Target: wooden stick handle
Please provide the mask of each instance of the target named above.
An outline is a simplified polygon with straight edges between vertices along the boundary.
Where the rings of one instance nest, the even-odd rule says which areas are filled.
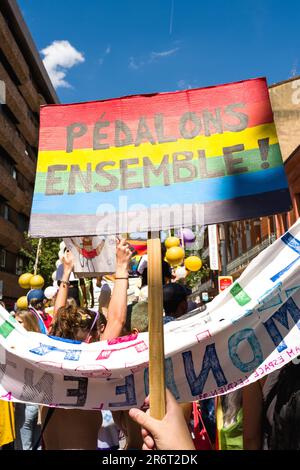
[[[150,401],[150,415],[157,419],[162,419],[166,412],[165,379],[164,348],[163,323],[163,302],[162,279],[161,244],[158,233],[152,233],[147,243],[148,263],[148,306],[149,328],[149,379]]]
[[[34,275],[38,274],[37,273],[39,258],[41,251],[42,242],[42,238],[40,238],[38,244],[37,248],[35,261],[34,268]]]

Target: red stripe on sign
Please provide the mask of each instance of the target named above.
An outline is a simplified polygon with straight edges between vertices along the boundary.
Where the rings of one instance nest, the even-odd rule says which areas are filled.
[[[146,95],[136,95],[100,101],[81,103],[58,105],[49,105],[41,108],[41,123],[42,127],[66,126],[77,121],[84,121],[86,125],[94,124],[104,112],[105,114],[103,119],[112,120],[120,119],[127,120],[137,120],[142,116],[153,116],[153,114],[162,112],[169,116],[178,115],[195,107],[195,111],[200,111],[206,109],[212,109],[242,102],[246,104],[258,102],[265,102],[269,101],[269,96],[266,81],[264,78],[255,79],[211,87],[166,93]]]
[[[235,103],[243,102],[244,104],[268,101],[269,97],[266,81],[264,78],[255,79],[211,87],[167,93],[147,95],[137,95],[100,101],[73,104],[44,106],[41,110],[41,121],[42,127],[66,126],[76,121],[84,121],[87,125],[95,123],[104,112],[106,119],[111,120],[121,119],[128,120],[137,120],[141,116],[151,116],[156,113],[164,112],[165,114],[170,116],[180,114],[182,110],[189,110],[196,106],[198,111],[204,109],[212,109],[218,107],[223,107]]]
[[[177,106],[172,115],[168,115],[165,107],[162,102],[159,111],[148,116],[144,113],[136,119],[126,119],[125,115],[120,113],[117,120],[111,119],[106,115],[101,119],[102,127],[95,131],[95,125],[86,125],[85,121],[80,119],[77,113],[73,113],[73,123],[81,123],[74,127],[74,136],[72,143],[72,149],[93,148],[94,133],[96,133],[96,140],[102,145],[109,147],[132,145],[138,145],[144,142],[150,142],[154,144],[164,141],[175,141],[183,138],[187,138],[185,132],[191,132],[198,127],[198,135],[211,135],[234,130],[232,126],[240,125],[240,115],[247,116],[247,128],[273,122],[273,116],[269,99],[258,102],[249,103],[241,107],[238,102],[236,106],[229,105],[222,107],[207,107],[202,109],[194,97],[189,108]],[[39,145],[39,150],[67,150],[67,127],[58,127],[54,125],[60,121],[60,108],[46,107],[44,111],[44,117],[41,123]],[[52,116],[53,121],[50,127],[43,125],[46,111],[58,110],[57,117]],[[181,117],[188,112],[194,113],[192,119]],[[184,122],[184,133],[180,131],[181,122]],[[116,129],[119,125],[118,139],[116,135]],[[104,114],[99,112],[98,117]],[[49,116],[46,118],[50,123]]]

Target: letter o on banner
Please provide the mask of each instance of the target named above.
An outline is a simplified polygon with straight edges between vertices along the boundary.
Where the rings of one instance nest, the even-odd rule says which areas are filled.
[[[260,344],[255,334],[253,329],[243,329],[230,337],[228,341],[229,354],[234,366],[243,372],[251,372],[263,362],[263,355]],[[240,343],[246,339],[252,350],[253,354],[253,358],[251,361],[247,362],[242,361],[237,351]]]

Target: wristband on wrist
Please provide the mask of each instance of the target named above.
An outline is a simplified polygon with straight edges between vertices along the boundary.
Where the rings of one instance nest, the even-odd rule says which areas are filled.
[[[124,279],[128,280],[128,276],[126,277],[115,277],[115,280],[119,280]]]
[[[61,284],[66,285],[64,286],[69,286],[70,284],[70,282],[68,281],[61,280],[61,282],[60,280]]]

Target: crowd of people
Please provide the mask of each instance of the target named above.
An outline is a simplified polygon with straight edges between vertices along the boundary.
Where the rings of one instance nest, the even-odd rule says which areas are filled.
[[[65,450],[69,449],[100,450],[135,449],[154,450],[217,450],[300,449],[298,425],[300,418],[300,383],[299,364],[292,362],[282,369],[269,375],[266,380],[256,382],[242,389],[214,399],[178,404],[170,391],[166,389],[166,414],[162,420],[155,419],[149,415],[149,396],[145,400],[143,408],[118,411],[55,408],[27,403],[12,403],[0,401],[0,445],[18,450]],[[63,271],[58,290],[52,300],[52,305],[45,307],[44,298],[35,297],[34,291],[30,292],[28,309],[14,312],[15,319],[28,331],[42,333],[67,342],[91,342],[114,339],[120,336],[148,331],[148,309],[147,296],[128,305],[127,295],[129,272],[129,264],[132,252],[126,239],[117,240],[116,259],[116,271],[112,291],[100,277],[97,282],[101,289],[98,310],[80,305],[78,298],[73,298],[70,280],[74,261],[72,253],[66,249],[63,261]],[[195,309],[204,307],[189,300],[190,291],[183,282],[179,282],[172,275],[170,267],[163,260],[163,294],[164,322],[175,321]],[[147,284],[147,266],[141,273],[143,289]]]

